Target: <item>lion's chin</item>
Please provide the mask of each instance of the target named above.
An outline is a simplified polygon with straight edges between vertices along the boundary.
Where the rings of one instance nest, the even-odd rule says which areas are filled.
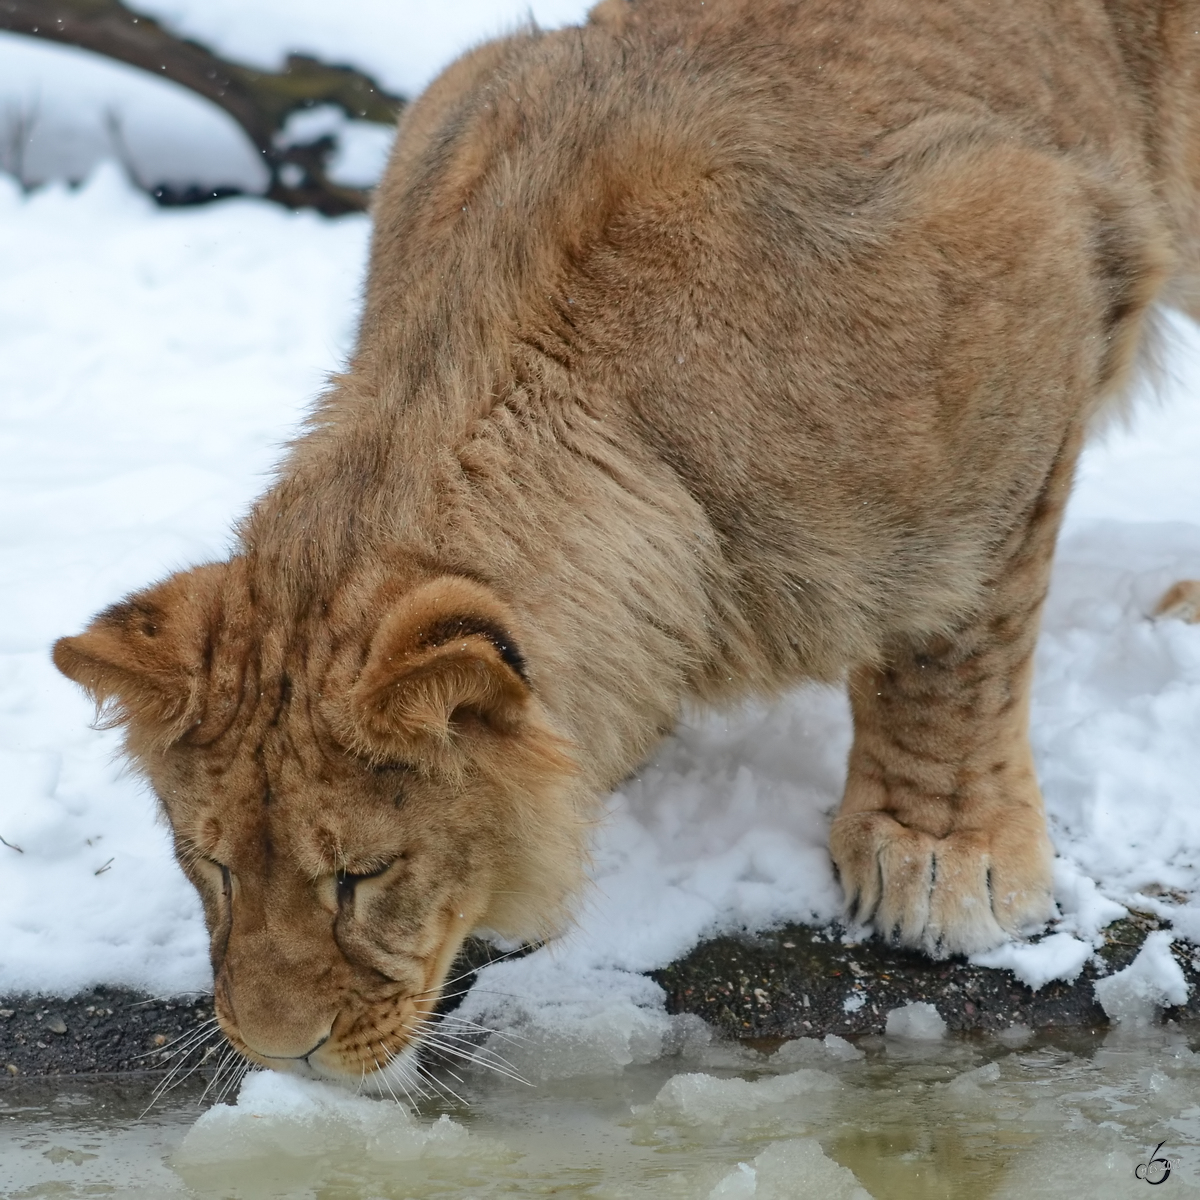
[[[409,1045],[378,1069],[364,1075],[353,1085],[366,1094],[392,1099],[403,1100],[411,1104],[426,1093],[427,1089],[421,1083],[421,1073],[418,1066],[418,1052],[415,1046]]]
[[[257,1060],[256,1066],[305,1079],[331,1083],[356,1092],[388,1098],[412,1100],[426,1090],[420,1086],[416,1048],[409,1045],[381,1066],[375,1064],[351,1066],[317,1052],[308,1059],[274,1060]]]

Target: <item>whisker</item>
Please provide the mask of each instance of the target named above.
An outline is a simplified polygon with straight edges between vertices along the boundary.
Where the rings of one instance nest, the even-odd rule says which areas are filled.
[[[386,1066],[380,1064],[372,1048],[372,1057],[375,1062],[378,1074],[391,1097],[396,1104],[400,1103],[392,1087],[386,1071]],[[401,1088],[407,1092],[401,1081]],[[383,1050],[382,1045],[379,1049]],[[385,1055],[386,1062],[386,1051],[384,1051]],[[410,1098],[410,1107],[411,1105],[411,1096]]]
[[[442,1047],[442,1051],[464,1061],[525,1086],[530,1087],[535,1086],[532,1082],[522,1076],[514,1070],[507,1069],[485,1059],[480,1058],[463,1050],[451,1047]]]
[[[235,1057],[228,1081],[217,1099],[217,1103],[223,1103],[226,1097],[238,1087],[248,1072],[250,1064],[239,1056]]]
[[[527,1086],[534,1086],[531,1082],[519,1074],[515,1068],[497,1055],[493,1056],[499,1061],[484,1056],[492,1052],[482,1048],[466,1049],[449,1041],[436,1040],[432,1037],[421,1044],[424,1049],[427,1045],[435,1050],[487,1069]],[[463,1045],[472,1045],[470,1042]]]
[[[221,1042],[202,1045],[204,1038],[214,1031],[210,1028],[194,1032],[187,1045],[176,1050],[172,1056],[175,1060],[165,1078],[155,1087],[146,1109],[142,1111],[141,1118],[173,1088],[179,1086],[204,1065],[215,1051],[220,1048]],[[189,1060],[199,1050],[199,1058],[189,1065]]]
[[[466,1087],[466,1081],[450,1066],[445,1062],[443,1056],[443,1060],[438,1065],[441,1070],[455,1079],[459,1083]]]
[[[202,1053],[209,1048],[219,1047],[223,1042],[223,1037],[213,1041],[208,1040],[216,1030],[205,1030],[202,1034],[194,1038],[190,1042],[174,1051],[170,1056],[171,1064],[171,1075],[177,1071],[198,1051]]]
[[[388,1065],[388,1069],[395,1068],[397,1079],[405,1093],[406,1097],[409,1097],[409,1085],[414,1090],[419,1101],[430,1098],[430,1093],[422,1084],[419,1075],[413,1069],[413,1064],[406,1060],[402,1060],[399,1055],[393,1055]],[[410,1102],[416,1108],[416,1103],[412,1102],[410,1096]]]
[[[197,1026],[183,1033],[161,1046],[134,1057],[141,1058],[157,1053],[164,1054],[184,1042],[193,1041],[209,1032],[213,1027],[218,1025],[218,1020],[215,1016],[205,1020]]]
[[[511,1068],[511,1064],[501,1055],[487,1046],[481,1044],[467,1035],[445,1030],[439,1030],[435,1028],[429,1031],[428,1037],[431,1042],[441,1040],[448,1044],[452,1043],[468,1046],[478,1054],[493,1057],[501,1063]]]
[[[192,991],[180,993],[176,996],[158,997],[152,997],[148,999],[131,1003],[128,1007],[133,1008],[144,1007],[161,1004],[165,1002],[170,1003],[173,999],[177,1001],[184,997],[211,998],[212,991]]]
[[[180,1075],[180,1073],[187,1062],[187,1058],[182,1059],[174,1065],[165,1078],[159,1082],[152,1093],[149,1102],[138,1118],[143,1118],[157,1102],[165,1096],[173,1088],[181,1085],[207,1061],[207,1055],[202,1055],[199,1059]]]
[[[221,1104],[228,1089],[229,1083],[236,1071],[237,1060],[234,1052],[231,1048],[228,1054],[224,1056],[219,1071],[219,1080],[214,1080],[214,1104]]]
[[[454,1016],[454,1014],[443,1014],[436,1019],[435,1025],[445,1021],[452,1021],[456,1024],[463,1027],[463,1031],[473,1031],[516,1044],[526,1043],[528,1038],[513,1031],[496,1030],[476,1022]]]
[[[418,1062],[416,1070],[435,1087],[451,1098],[462,1107],[468,1107],[467,1102],[456,1092],[450,1086],[439,1080],[427,1069]]]
[[[471,968],[450,979],[444,981],[439,985],[421,992],[412,994],[414,999],[437,991],[441,988],[450,987],[464,979],[474,976],[485,967],[508,960],[514,957],[527,955],[540,948],[540,944],[536,946],[521,946],[492,958],[476,967]]]
[[[176,1056],[176,1061],[172,1063],[170,1068],[164,1080],[162,1080],[156,1089],[156,1094],[167,1089],[171,1084],[175,1077],[185,1065],[199,1045],[188,1047],[187,1051]]]
[[[468,987],[454,992],[444,993],[438,996],[438,1003],[445,1001],[459,998],[467,995],[472,989]],[[420,1000],[426,998],[430,993],[428,992],[414,993],[410,998],[414,1000]]]
[[[211,1022],[207,1022],[202,1026],[186,1033],[161,1047],[157,1047],[135,1056],[136,1060],[158,1055],[164,1055],[169,1058],[174,1058],[182,1054],[213,1032],[217,1024],[214,1017]]]
[[[407,1085],[411,1085],[418,1098],[422,1100],[430,1098],[431,1092],[421,1084],[420,1062],[414,1057],[408,1060],[398,1053],[392,1053],[389,1058],[386,1070],[395,1069],[397,1080],[412,1104],[413,1103]],[[438,1098],[435,1091],[434,1097]]]
[[[231,1047],[227,1045],[222,1048],[222,1052],[213,1075],[207,1084],[198,1102],[202,1105],[210,1092],[219,1080],[232,1052]]]

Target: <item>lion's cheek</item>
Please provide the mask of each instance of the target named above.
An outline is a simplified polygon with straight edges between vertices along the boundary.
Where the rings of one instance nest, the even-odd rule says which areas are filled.
[[[335,935],[344,955],[351,961],[374,970],[403,985],[410,996],[436,998],[437,990],[465,937],[476,927],[491,901],[491,872],[482,867],[462,874],[445,869],[415,873],[396,886],[357,898],[352,914],[343,912],[336,924]]]

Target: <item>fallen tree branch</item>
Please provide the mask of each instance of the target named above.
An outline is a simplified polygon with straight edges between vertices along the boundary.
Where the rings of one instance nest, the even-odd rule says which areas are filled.
[[[197,42],[175,36],[152,18],[131,11],[117,0],[0,0],[0,30],[33,36],[86,49],[178,83],[224,109],[240,125],[260,153],[271,175],[266,197],[291,207],[312,207],[329,215],[365,209],[370,194],[366,190],[338,185],[327,178],[326,161],[336,142],[327,136],[299,145],[283,145],[279,136],[289,114],[325,104],[339,106],[350,118],[393,124],[405,101],[386,92],[370,77],[349,66],[333,66],[303,55],[289,55],[282,72],[265,71],[224,60]]]

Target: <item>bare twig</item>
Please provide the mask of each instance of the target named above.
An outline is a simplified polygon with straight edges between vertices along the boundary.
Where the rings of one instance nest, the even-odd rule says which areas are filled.
[[[23,854],[24,850],[20,847],[7,841],[2,837],[0,837],[0,844],[2,844],[8,848],[17,852]]]
[[[39,104],[36,99],[28,105],[5,105],[4,128],[0,136],[0,169],[14,177],[26,192],[32,187],[32,180],[27,176],[25,168],[25,157],[30,140],[39,115]]]
[[[384,91],[373,79],[352,67],[328,65],[308,56],[290,55],[282,72],[264,71],[224,60],[196,42],[173,35],[154,19],[132,11],[117,0],[0,0],[0,30],[25,34],[83,48],[142,69],[185,86],[227,111],[240,125],[260,153],[271,175],[267,197],[290,207],[313,207],[329,215],[366,208],[368,191],[339,185],[327,178],[326,163],[335,141],[327,136],[302,145],[281,145],[277,136],[291,113],[320,105],[334,105],[354,119],[393,124],[405,101]]]
[[[115,108],[110,107],[105,110],[104,123],[113,152],[130,181],[141,190],[146,191],[153,190],[142,180],[131,151],[125,138],[121,116]]]

